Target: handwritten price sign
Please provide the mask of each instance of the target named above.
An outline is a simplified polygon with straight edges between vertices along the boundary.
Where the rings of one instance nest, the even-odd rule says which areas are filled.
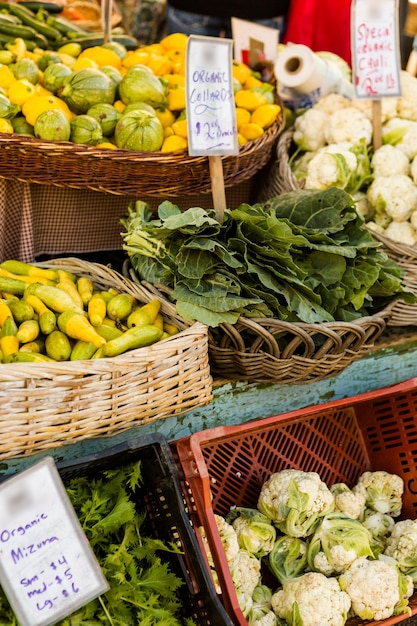
[[[355,0],[352,4],[351,34],[352,62],[352,69],[355,94],[357,98],[371,99],[401,95],[400,86],[400,60],[398,14],[399,13],[398,0]]]
[[[9,479],[0,486],[0,581],[13,610],[22,626],[50,626],[73,612],[108,589],[108,585],[90,548],[52,458],[48,457],[32,467]]]
[[[210,37],[195,36],[191,35],[187,45],[187,80],[186,84],[187,100],[187,114],[189,150],[190,156],[229,155],[238,154],[237,133],[232,72],[232,40]]]

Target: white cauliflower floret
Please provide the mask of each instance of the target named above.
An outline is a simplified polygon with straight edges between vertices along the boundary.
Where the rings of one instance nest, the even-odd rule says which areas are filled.
[[[362,191],[357,191],[351,195],[353,200],[354,200],[357,211],[364,219],[366,221],[370,220],[374,214],[374,210],[367,198],[366,192]]]
[[[404,491],[404,482],[401,476],[381,470],[375,471],[368,471],[361,474],[356,484],[353,488],[353,491],[363,493],[366,499],[366,506],[372,510],[387,514],[393,517],[399,517],[402,507],[402,498]]]
[[[383,234],[384,232],[384,227],[381,225],[373,221],[368,221],[370,222],[367,222],[366,226],[372,231],[379,234]]]
[[[334,498],[326,484],[321,479],[319,474],[315,472],[306,472],[294,469],[286,469],[271,475],[269,479],[262,485],[258,500],[258,509],[268,517],[273,520],[275,525],[285,534],[294,537],[304,537],[312,533],[320,517],[332,511],[334,507]],[[292,504],[298,500],[296,507]]]
[[[401,222],[393,221],[385,229],[383,234],[387,237],[398,243],[412,246],[417,243],[417,234],[413,226],[409,221],[405,221]]]
[[[393,118],[397,116],[397,98],[393,97],[387,98],[381,98],[381,122],[384,123]],[[373,103],[371,100],[363,99],[352,99],[352,106],[353,106],[362,112],[371,120],[373,119]]]
[[[239,546],[238,537],[236,532],[231,524],[227,523],[225,519],[221,516],[216,514],[214,516],[219,533],[225,553],[227,560],[230,561],[234,559],[237,555],[239,551]]]
[[[351,106],[351,100],[341,94],[333,92],[322,96],[314,103],[313,108],[324,112],[329,115],[333,114],[337,110],[346,108]]]
[[[415,104],[417,99],[417,79],[408,72],[401,70],[400,73],[401,96],[397,100],[397,113],[398,117],[417,121],[417,112]]]
[[[384,144],[374,151],[371,161],[371,165],[374,177],[382,177],[400,174],[409,175],[410,171],[410,161],[405,153],[391,144]]]
[[[286,581],[281,589],[272,596],[271,602],[273,610],[279,618],[284,619],[289,623],[293,623],[291,619],[293,612],[293,606],[297,605],[301,623],[305,626],[344,626],[351,604],[348,594],[341,590],[336,578],[328,578],[321,573],[309,572],[299,577]]]
[[[391,219],[399,222],[408,220],[413,211],[417,209],[417,188],[409,176],[398,174],[397,175],[381,177],[381,176],[375,178],[367,190],[367,197],[369,202],[373,206],[377,213],[385,213],[389,218],[388,223]]]
[[[323,550],[314,557],[314,570],[329,576],[345,571],[358,556],[355,550],[353,549],[346,550],[342,545],[334,545],[329,550],[330,562]]]
[[[294,126],[293,140],[299,147],[302,151],[315,151],[322,147],[326,144],[325,137],[325,128],[329,120],[329,116],[323,111],[311,108],[295,119]]]
[[[371,509],[365,509],[364,514],[361,520],[362,524],[371,533],[371,544],[374,556],[375,558],[384,550],[387,538],[392,532],[395,522],[393,518],[389,515],[374,511]]]
[[[354,144],[359,144],[361,140],[365,140],[367,146],[372,143],[373,130],[372,123],[369,118],[355,107],[351,106],[346,108],[335,111],[328,119],[328,123],[325,128],[324,138],[328,144],[337,143],[348,141]]]
[[[365,557],[360,557],[354,561],[350,567],[339,578],[340,588],[347,592],[351,600],[351,608],[354,614],[364,620],[383,620],[402,612],[407,612],[408,599],[412,594],[413,590],[409,580],[404,581],[399,573],[397,564],[392,559],[381,557],[377,560],[369,560]]]
[[[414,126],[416,122],[410,120],[406,120],[398,117],[394,117],[389,120],[383,124],[382,129],[382,136],[383,144],[391,144],[395,146],[401,140],[408,129]]]
[[[417,586],[417,519],[407,519],[396,522],[389,537],[386,542],[384,553],[396,560],[402,572],[411,576],[415,585]]]
[[[261,584],[261,561],[244,550],[240,550],[232,560],[228,562],[230,571],[240,608],[245,616],[247,616],[253,605],[252,595],[256,587]]]
[[[318,190],[325,189],[331,186],[339,187],[344,189],[347,185],[351,175],[355,170],[357,166],[357,159],[354,153],[347,150],[334,152],[325,149],[318,152],[309,162],[307,166],[307,174],[305,182],[305,188]]]
[[[355,493],[344,483],[335,483],[330,489],[335,498],[335,511],[340,512],[352,519],[359,519],[364,511],[366,500],[364,494],[360,493]]]
[[[411,162],[417,154],[417,123],[414,122],[408,126],[401,139],[394,145],[398,150],[402,151]]]

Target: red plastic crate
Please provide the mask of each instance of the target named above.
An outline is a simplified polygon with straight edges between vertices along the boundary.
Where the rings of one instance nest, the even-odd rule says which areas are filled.
[[[398,385],[340,400],[302,409],[236,426],[219,427],[202,431],[170,443],[179,468],[189,514],[195,527],[203,527],[209,543],[222,591],[221,599],[235,625],[246,626],[246,621],[240,609],[213,514],[227,515],[232,505],[256,507],[261,486],[271,473],[287,468],[316,471],[329,486],[336,482],[344,482],[352,486],[364,471],[384,470],[402,476],[405,484],[402,517],[417,518],[417,377]],[[372,623],[386,626],[407,620],[407,614]],[[417,592],[410,599],[412,614],[417,616]],[[356,617],[346,622],[349,626],[366,623]]]

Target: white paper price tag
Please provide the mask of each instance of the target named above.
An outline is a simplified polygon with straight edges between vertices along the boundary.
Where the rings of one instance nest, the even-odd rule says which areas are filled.
[[[213,156],[238,154],[237,132],[232,72],[232,40],[190,35],[187,46],[186,75],[187,114],[189,154],[193,156]]]
[[[398,0],[355,0],[352,4],[351,35],[352,61],[352,72],[356,98],[376,99],[384,97],[397,96],[401,94],[400,81],[400,60],[398,14]]]
[[[14,612],[22,626],[50,626],[106,591],[109,587],[84,534],[52,458],[48,457],[30,468],[10,478],[0,486],[0,581]]]

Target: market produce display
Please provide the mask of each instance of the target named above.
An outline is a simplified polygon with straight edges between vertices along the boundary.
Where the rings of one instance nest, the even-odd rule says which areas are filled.
[[[401,96],[381,99],[381,122],[382,146],[373,147],[372,101],[354,99],[350,100],[339,94],[330,94],[319,98],[312,107],[301,112],[294,118],[293,141],[295,148],[290,155],[289,166],[301,185],[307,189],[323,189],[329,186],[336,186],[349,192],[356,201],[358,209],[365,217],[368,227],[396,242],[413,246],[417,243],[417,160],[417,118],[415,104],[417,92],[417,78],[402,70],[400,74]]]
[[[56,623],[63,626],[111,624],[115,626],[135,626],[139,624],[175,626],[192,626],[197,623],[191,616],[198,615],[190,586],[185,578],[183,551],[186,546],[194,557],[186,529],[181,522],[180,512],[174,511],[168,524],[157,496],[145,499],[152,483],[173,504],[175,497],[174,476],[167,471],[168,455],[159,439],[150,440],[145,437],[140,445],[136,438],[131,443],[139,446],[119,450],[106,462],[106,458],[90,460],[90,465],[73,466],[65,470],[63,479],[68,494],[89,544],[110,587],[108,591]],[[18,626],[18,622],[1,587],[0,589],[0,623],[9,626]],[[158,525],[150,518],[154,514],[158,516]],[[207,608],[215,615],[214,608],[207,603]],[[158,485],[157,480],[164,482],[162,486]],[[175,530],[176,538],[170,530]]]
[[[0,355],[2,363],[70,361],[114,357],[133,349],[147,346],[177,333],[178,329],[165,322],[160,312],[160,301],[155,299],[145,304],[138,302],[134,296],[114,290],[96,290],[91,279],[79,277],[63,269],[47,269],[15,260],[7,260],[0,264]]]
[[[317,624],[343,626],[348,618],[357,617],[363,620],[384,620],[394,615],[409,614],[408,601],[417,585],[417,558],[416,545],[417,521],[413,519],[398,519],[401,513],[404,484],[400,476],[384,471],[368,471],[361,474],[352,488],[341,482],[328,487],[317,472],[285,469],[271,475],[263,484],[259,492],[257,508],[233,507],[225,517],[214,515],[240,605],[248,624],[291,625],[297,622],[306,626]],[[213,562],[204,533],[200,528],[211,566]],[[213,568],[214,581],[217,574]]]
[[[183,212],[167,200],[159,206],[157,219],[153,216],[144,202],[137,202],[122,220],[124,227],[124,247],[136,272],[141,279],[169,287],[178,312],[184,319],[196,319],[214,328],[223,322],[235,323],[240,316],[320,323],[338,320],[350,321],[382,309],[398,297],[413,303],[416,298],[402,284],[400,267],[390,261],[367,229],[363,228],[364,221],[350,195],[342,189],[333,187],[322,190],[301,190],[288,193],[254,205],[243,204],[235,210],[227,210],[222,223],[216,221],[214,212],[196,207]]]
[[[0,51],[0,86],[2,90],[0,108],[0,132],[23,134],[49,141],[69,141],[76,144],[150,152],[168,152],[185,151],[188,145],[187,136],[185,81],[185,53],[188,37],[178,33],[166,36],[158,43],[130,49],[124,35],[114,37],[112,43],[105,43],[96,36],[74,33],[75,27],[63,34],[66,18],[47,16],[44,11],[30,17],[31,22],[47,31],[52,30],[41,46],[33,27],[15,25],[16,32]],[[281,111],[280,105],[275,102],[275,87],[271,84],[262,82],[260,75],[244,64],[235,62],[233,66],[235,104],[239,146],[257,139],[276,122]],[[22,21],[28,9],[13,4],[13,17]],[[0,30],[2,25],[2,15],[0,6]]]

